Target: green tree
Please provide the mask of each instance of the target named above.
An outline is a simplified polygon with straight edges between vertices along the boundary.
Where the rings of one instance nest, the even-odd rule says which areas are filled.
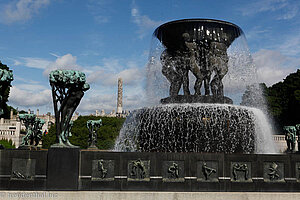
[[[260,83],[259,87],[252,85],[248,87],[243,95],[241,105],[262,108],[260,96],[266,98],[266,107],[269,115],[272,119],[277,130],[276,132],[281,133],[284,126],[300,124],[300,71],[299,69],[294,73],[290,74],[282,81],[275,84],[268,88],[264,83]],[[260,91],[262,95],[257,95]]]
[[[274,119],[280,131],[282,127],[288,125],[294,125],[300,123],[300,70],[298,69],[296,73],[292,73],[285,78],[283,82],[277,83],[268,88],[267,100],[270,112]]]
[[[17,109],[16,109],[13,107],[8,105],[7,107],[9,111],[13,110],[13,114],[16,115],[17,115],[18,112]]]
[[[42,147],[47,149],[50,148],[51,145],[56,143],[56,128],[55,124],[52,124],[48,131],[49,132],[45,135],[43,135],[42,140]]]
[[[114,146],[116,138],[119,134],[119,132],[126,118],[107,117],[85,116],[79,116],[77,120],[75,121],[73,126],[71,130],[72,136],[68,138],[72,144],[78,146],[83,149],[86,149],[88,146],[88,140],[89,132],[86,126],[87,120],[97,120],[102,119],[102,124],[101,128],[97,132],[97,148],[104,150],[112,149]],[[43,148],[48,148],[55,143],[56,135],[55,124],[49,130],[47,135],[43,137]]]
[[[0,141],[0,145],[1,144],[5,147],[3,148],[10,149],[15,148],[15,146],[12,141],[13,140],[1,139]]]

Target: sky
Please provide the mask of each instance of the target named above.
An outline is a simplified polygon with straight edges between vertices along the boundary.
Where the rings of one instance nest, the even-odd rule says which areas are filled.
[[[206,18],[223,20],[231,22],[241,27],[245,34],[252,57],[257,69],[259,82],[264,82],[269,86],[282,80],[289,74],[299,69],[300,63],[300,0],[253,0],[249,1],[231,0],[99,0],[0,0],[0,59],[2,63],[8,65],[13,72],[14,78],[8,104],[20,110],[34,110],[39,109],[42,114],[49,112],[53,113],[51,90],[48,78],[50,71],[57,69],[76,69],[84,72],[91,87],[85,94],[77,110],[81,114],[95,113],[96,109],[100,111],[104,109],[107,113],[116,108],[117,86],[117,77],[123,77],[123,109],[130,110],[144,106],[141,99],[145,97],[145,70],[148,60],[153,30],[162,24],[174,20],[190,18]]]

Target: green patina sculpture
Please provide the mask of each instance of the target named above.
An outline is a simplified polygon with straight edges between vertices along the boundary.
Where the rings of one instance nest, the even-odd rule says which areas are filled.
[[[4,95],[7,88],[11,87],[11,81],[13,81],[13,74],[11,70],[1,69],[0,70],[0,117],[3,113],[4,115],[4,111],[3,111],[6,101],[5,97],[1,95]]]
[[[296,124],[295,126],[296,130],[296,135],[299,136],[300,134],[300,124]],[[299,140],[299,139],[298,138],[298,140]]]
[[[300,124],[296,124],[295,126],[296,130],[296,136],[298,136],[298,142],[297,140],[298,144],[298,152],[300,152]]]
[[[49,78],[50,84],[52,89],[52,93],[54,108],[56,124],[56,143],[50,147],[76,147],[69,142],[68,137],[71,133],[70,132],[72,125],[71,119],[74,112],[78,106],[81,100],[84,95],[84,91],[86,91],[91,87],[86,83],[86,79],[85,74],[79,71],[69,70],[55,70],[50,73]]]
[[[291,152],[295,151],[296,134],[296,127],[294,126],[285,126],[283,127],[285,135],[285,139],[287,143],[287,151],[293,151]]]
[[[36,115],[32,114],[20,114],[19,117],[20,120],[23,121],[24,124],[26,128],[26,134],[22,139],[22,144],[21,142],[20,146],[26,146],[30,145],[30,140],[33,136],[34,125],[36,117]]]
[[[19,118],[23,122],[26,128],[26,135],[22,138],[22,142],[20,146],[20,147],[32,145],[37,146],[39,143],[42,137],[42,128],[45,123],[46,122],[42,119],[36,118],[36,115],[32,114],[21,114],[20,113]]]
[[[88,120],[87,123],[87,127],[89,131],[89,149],[97,149],[96,145],[97,141],[97,132],[102,125],[102,120],[100,119],[98,120]]]
[[[42,119],[36,118],[34,128],[34,135],[32,140],[34,140],[35,144],[35,146],[37,146],[42,138],[43,135],[42,128],[45,123],[46,122]]]

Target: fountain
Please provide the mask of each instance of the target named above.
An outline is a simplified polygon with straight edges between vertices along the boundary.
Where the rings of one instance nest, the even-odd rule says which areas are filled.
[[[240,88],[244,84],[250,84],[247,80],[255,81],[255,73],[253,65],[247,66],[243,63],[235,61],[246,56],[242,54],[238,56],[233,43],[244,37],[243,32],[239,27],[231,23],[223,21],[206,19],[190,19],[174,21],[162,25],[155,30],[153,36],[158,43],[151,52],[149,64],[147,70],[147,93],[150,99],[155,101],[169,93],[168,97],[160,99],[161,104],[136,110],[127,118],[116,143],[115,150],[120,151],[163,152],[212,152],[235,153],[276,153],[275,147],[272,140],[271,131],[267,119],[260,110],[243,106],[233,105],[233,100],[223,94],[227,85],[231,88]],[[241,81],[234,80],[238,75],[240,74]],[[193,89],[195,94],[190,94]],[[247,71],[243,75],[242,71]]]
[[[150,54],[150,60],[147,70],[147,81],[148,107],[133,111],[125,122],[115,146],[115,150],[120,152],[102,151],[95,149],[96,136],[94,131],[102,125],[101,120],[87,121],[87,126],[90,130],[90,149],[79,149],[70,144],[68,139],[72,125],[70,118],[78,105],[84,93],[90,86],[86,84],[84,73],[67,70],[58,70],[51,73],[50,78],[57,121],[57,143],[48,150],[0,150],[0,185],[0,190],[41,190],[45,191],[62,190],[87,191],[104,190],[112,191],[113,197],[105,196],[110,193],[101,192],[101,197],[111,199],[128,197],[131,193],[130,199],[139,198],[144,194],[145,198],[182,199],[196,199],[203,192],[212,192],[213,196],[208,199],[214,199],[235,192],[240,200],[244,195],[258,197],[256,192],[300,192],[300,154],[267,155],[276,152],[271,135],[272,131],[265,114],[260,109],[234,105],[245,86],[255,80],[255,68],[251,63],[250,54],[243,48],[245,41],[242,30],[238,26],[224,21],[201,19],[172,21],[162,25],[155,30],[153,48]],[[147,191],[147,193],[123,192],[124,191]],[[168,191],[171,193],[160,193],[160,191]],[[216,196],[214,192],[222,192]],[[274,198],[272,193],[269,197]]]

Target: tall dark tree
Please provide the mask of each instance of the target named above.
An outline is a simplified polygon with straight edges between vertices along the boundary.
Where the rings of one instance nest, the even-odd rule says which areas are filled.
[[[243,95],[241,105],[256,107],[262,109],[262,101],[261,97],[265,97],[266,101],[266,106],[269,115],[272,119],[276,128],[278,133],[282,132],[284,126],[300,124],[300,71],[299,69],[294,73],[292,73],[286,77],[283,81],[277,83],[268,88],[264,83],[259,84],[259,88],[257,85],[252,85],[248,87]],[[262,95],[256,95],[260,93]]]
[[[276,122],[279,126],[280,129],[282,126],[300,124],[300,70],[298,69],[296,73],[292,73],[285,78],[284,81],[275,84],[268,88],[268,92],[267,99],[270,111]]]

